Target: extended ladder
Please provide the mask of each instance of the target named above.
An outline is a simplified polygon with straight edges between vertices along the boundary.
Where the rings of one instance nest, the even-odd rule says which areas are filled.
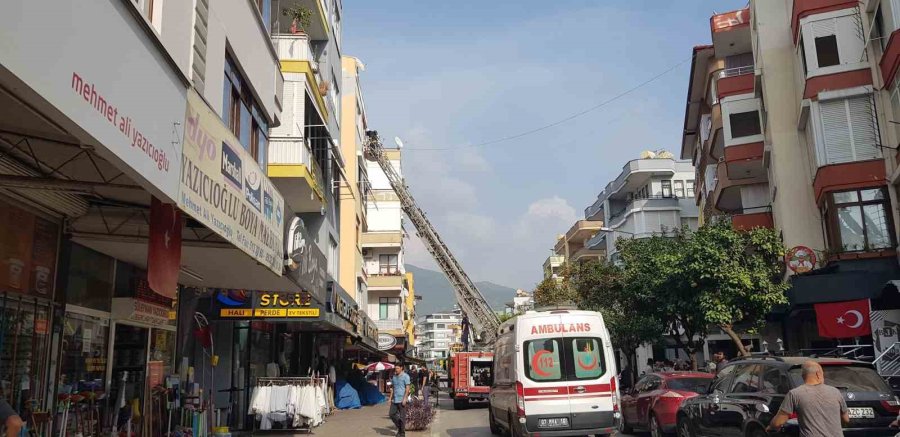
[[[400,175],[396,172],[385,153],[380,139],[375,131],[368,131],[364,153],[367,159],[377,162],[384,172],[389,182],[399,199],[403,210],[417,230],[417,234],[453,287],[460,307],[471,323],[478,343],[491,344],[496,340],[500,324],[499,320],[481,293],[464,271],[449,249],[440,237],[412,196]]]

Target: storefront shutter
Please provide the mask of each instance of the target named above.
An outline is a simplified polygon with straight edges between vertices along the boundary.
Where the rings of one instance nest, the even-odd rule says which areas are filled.
[[[844,99],[820,102],[819,109],[822,126],[825,160],[824,164],[831,164],[843,162],[849,162],[854,160],[852,146],[850,128],[845,100]]]
[[[855,152],[855,160],[859,161],[877,158],[879,154],[877,129],[875,123],[875,119],[873,115],[873,105],[871,96],[866,95],[847,99],[853,147]]]

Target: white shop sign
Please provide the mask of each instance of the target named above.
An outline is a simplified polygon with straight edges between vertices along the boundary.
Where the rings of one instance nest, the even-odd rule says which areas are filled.
[[[24,82],[91,137],[81,139],[97,147],[99,153],[117,165],[119,160],[131,169],[120,166],[129,176],[144,183],[145,188],[156,188],[155,194],[167,196],[170,203],[177,198],[181,161],[181,125],[184,117],[187,87],[181,75],[174,70],[138,20],[127,8],[132,7],[123,1],[75,1],[53,2],[26,0],[10,0],[4,3],[0,21],[0,64]]]
[[[164,306],[132,298],[113,298],[112,307],[112,318],[118,320],[125,320],[137,322],[144,324],[158,326],[164,326],[169,324],[169,313],[170,309]]]

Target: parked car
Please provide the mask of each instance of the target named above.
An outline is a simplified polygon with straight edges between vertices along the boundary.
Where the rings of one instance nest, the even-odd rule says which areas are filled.
[[[844,428],[844,436],[893,436],[898,431],[888,427],[900,411],[900,404],[891,389],[877,373],[872,363],[835,358],[780,357],[748,357],[733,360],[717,374],[707,393],[684,401],[677,414],[678,437],[713,436],[717,437],[732,436],[766,437],[765,428],[778,411],[783,400],[788,391],[803,384],[801,376],[801,365],[812,358],[823,367],[825,383],[838,388],[843,394],[850,411],[850,424]],[[800,435],[796,419],[792,418],[782,430],[782,434],[793,436]]]
[[[660,437],[664,434],[676,432],[676,414],[682,402],[687,399],[706,392],[715,375],[707,373],[695,372],[663,372],[644,375],[631,390],[623,394],[621,402],[623,418],[622,427],[623,432],[630,433],[637,429],[649,431],[653,437]]]

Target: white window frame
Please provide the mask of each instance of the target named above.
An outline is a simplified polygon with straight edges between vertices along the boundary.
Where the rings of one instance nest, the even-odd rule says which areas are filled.
[[[752,93],[735,96],[730,96],[722,99],[721,105],[724,140],[724,148],[735,145],[746,144],[764,141],[765,137],[762,128],[762,124],[760,102]],[[755,135],[732,138],[730,115],[740,113],[751,112],[756,111],[758,117],[760,117],[760,133]]]
[[[859,32],[852,30],[858,25],[854,15],[859,13],[858,6],[804,17],[800,21],[800,31],[802,35],[801,43],[805,49],[806,59],[806,79],[814,77],[869,68],[866,49],[866,42],[860,28]],[[837,66],[819,67],[813,32],[815,26],[829,20],[833,21],[834,33],[837,39],[839,62]],[[798,47],[798,57],[801,52]]]
[[[873,98],[872,94],[873,90],[871,86],[864,86],[847,89],[825,92],[820,93],[817,101],[812,102],[811,107],[811,123],[813,130],[816,158],[816,165],[819,167],[830,165],[869,160],[870,159],[876,159],[883,156],[882,151],[880,147],[876,147],[877,153],[876,158],[868,158],[858,159],[855,146],[851,151],[853,157],[853,161],[835,162],[828,162],[828,158],[825,150],[824,129],[822,122],[820,105],[824,102],[836,100],[845,100],[851,98],[865,96]],[[873,111],[873,122],[877,123],[877,116],[877,111]],[[875,134],[879,136],[881,135],[877,128],[876,124]],[[807,136],[811,133],[807,131]]]

